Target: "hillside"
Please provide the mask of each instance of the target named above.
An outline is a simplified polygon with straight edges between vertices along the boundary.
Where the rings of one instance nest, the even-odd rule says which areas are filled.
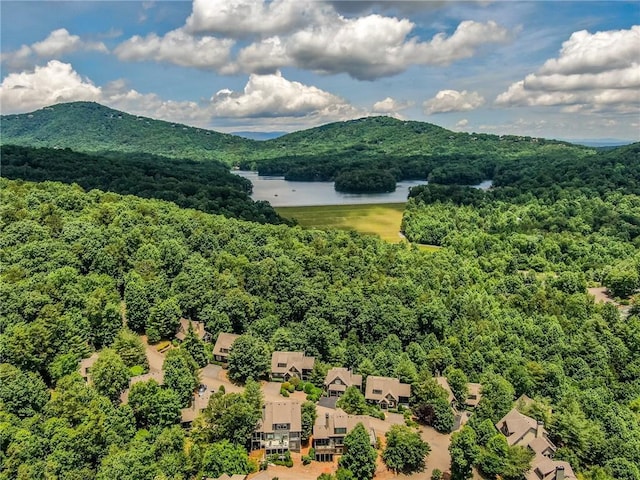
[[[253,145],[253,141],[235,136],[169,122],[133,115],[106,107],[95,102],[73,102],[54,105],[27,114],[5,115],[1,116],[2,128],[2,143],[36,147],[67,148],[86,153],[110,152],[143,152],[174,158],[201,160],[215,159],[230,164],[240,159]]]

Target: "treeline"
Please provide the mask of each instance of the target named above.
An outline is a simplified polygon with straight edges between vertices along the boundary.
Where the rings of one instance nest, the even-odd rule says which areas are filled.
[[[387,171],[365,170],[354,170],[343,172],[336,177],[334,186],[336,191],[350,193],[382,193],[395,191],[396,187],[396,177]]]
[[[95,189],[171,201],[180,206],[261,223],[289,223],[279,216],[267,201],[254,202],[250,197],[252,186],[250,181],[234,174],[222,163],[210,160],[202,162],[184,159],[172,159],[144,153],[131,154],[112,152],[99,155],[82,154],[68,149],[35,148],[10,145],[1,145],[0,158],[3,176],[10,179],[20,179],[30,181],[57,181],[77,184],[86,189]]]
[[[38,184],[2,180],[0,225],[4,264],[0,284],[0,356],[8,372],[0,384],[0,418],[3,434],[0,450],[7,478],[32,478],[46,465],[69,478],[154,478],[160,471],[169,479],[190,478],[205,461],[224,457],[209,443],[212,437],[186,438],[161,414],[151,428],[95,391],[80,384],[72,372],[88,350],[114,345],[122,325],[123,300],[130,328],[167,337],[181,315],[205,322],[208,331],[244,334],[251,342],[280,350],[303,351],[318,358],[319,368],[340,364],[362,374],[396,376],[416,386],[439,371],[484,384],[483,401],[472,418],[480,440],[496,433],[488,428],[510,409],[515,398],[523,393],[537,400],[539,415],[559,447],[557,459],[565,459],[588,480],[633,479],[640,461],[640,320],[636,306],[627,319],[611,304],[596,304],[584,287],[618,261],[638,268],[640,261],[631,231],[624,236],[625,223],[616,223],[626,209],[636,210],[637,197],[601,200],[612,216],[593,236],[580,237],[580,225],[590,225],[588,202],[566,218],[574,230],[559,234],[506,232],[506,239],[481,229],[445,236],[444,248],[432,254],[348,232],[325,232],[251,223],[179,208],[169,203],[46,182]],[[436,410],[441,402],[426,382],[411,403],[426,401]],[[199,456],[185,459],[180,452],[192,443],[207,445]],[[479,223],[488,215],[466,212],[469,223]],[[531,203],[532,219],[548,212]],[[504,220],[519,224],[517,218],[505,213]],[[537,269],[539,257],[547,263]],[[15,396],[19,391],[38,394]]]

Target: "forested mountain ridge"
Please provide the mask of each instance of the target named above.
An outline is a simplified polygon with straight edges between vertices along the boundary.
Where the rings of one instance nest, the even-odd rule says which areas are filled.
[[[430,123],[398,120],[388,117],[367,117],[355,120],[333,123],[292,133],[270,140],[260,142],[217,132],[128,114],[91,102],[74,102],[46,107],[28,114],[2,115],[2,143],[36,147],[67,148],[86,153],[119,152],[149,153],[167,157],[200,160],[217,159],[228,165],[240,165],[244,168],[256,169],[265,174],[282,174],[291,179],[306,180],[333,180],[340,172],[356,170],[385,170],[399,179],[428,179],[437,183],[471,184],[494,177],[496,167],[509,160],[537,157],[549,160],[560,157],[581,158],[595,154],[595,149],[563,142],[538,138],[453,132]]]
[[[135,153],[148,153],[173,158],[200,160],[220,160],[229,165],[239,161],[256,142],[236,136],[184,125],[133,115],[104,106],[94,102],[73,102],[53,105],[30,113],[5,115],[1,116],[2,126],[2,143],[36,147],[67,148],[86,153],[120,152]]]

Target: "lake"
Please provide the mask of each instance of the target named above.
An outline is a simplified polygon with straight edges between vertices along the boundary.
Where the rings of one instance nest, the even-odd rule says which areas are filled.
[[[232,172],[251,181],[253,185],[253,192],[251,196],[252,200],[266,200],[274,207],[297,206],[335,205],[400,203],[407,200],[410,187],[427,184],[427,181],[402,181],[397,183],[396,191],[391,193],[357,194],[344,193],[335,191],[333,182],[313,182],[291,181],[284,180],[284,176],[260,176],[257,172],[237,170]],[[488,189],[493,183],[489,180],[477,185],[478,188]]]

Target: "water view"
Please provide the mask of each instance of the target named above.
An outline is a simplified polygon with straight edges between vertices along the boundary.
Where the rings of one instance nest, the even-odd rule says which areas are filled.
[[[240,171],[234,173],[250,180],[253,185],[252,199],[269,201],[273,207],[328,205],[371,204],[397,203],[406,201],[410,187],[427,184],[426,180],[401,181],[397,183],[396,191],[388,193],[358,194],[343,193],[335,191],[333,182],[316,182],[288,181],[282,176],[261,176],[255,171]],[[489,188],[492,182],[488,180],[476,186],[485,189]]]

